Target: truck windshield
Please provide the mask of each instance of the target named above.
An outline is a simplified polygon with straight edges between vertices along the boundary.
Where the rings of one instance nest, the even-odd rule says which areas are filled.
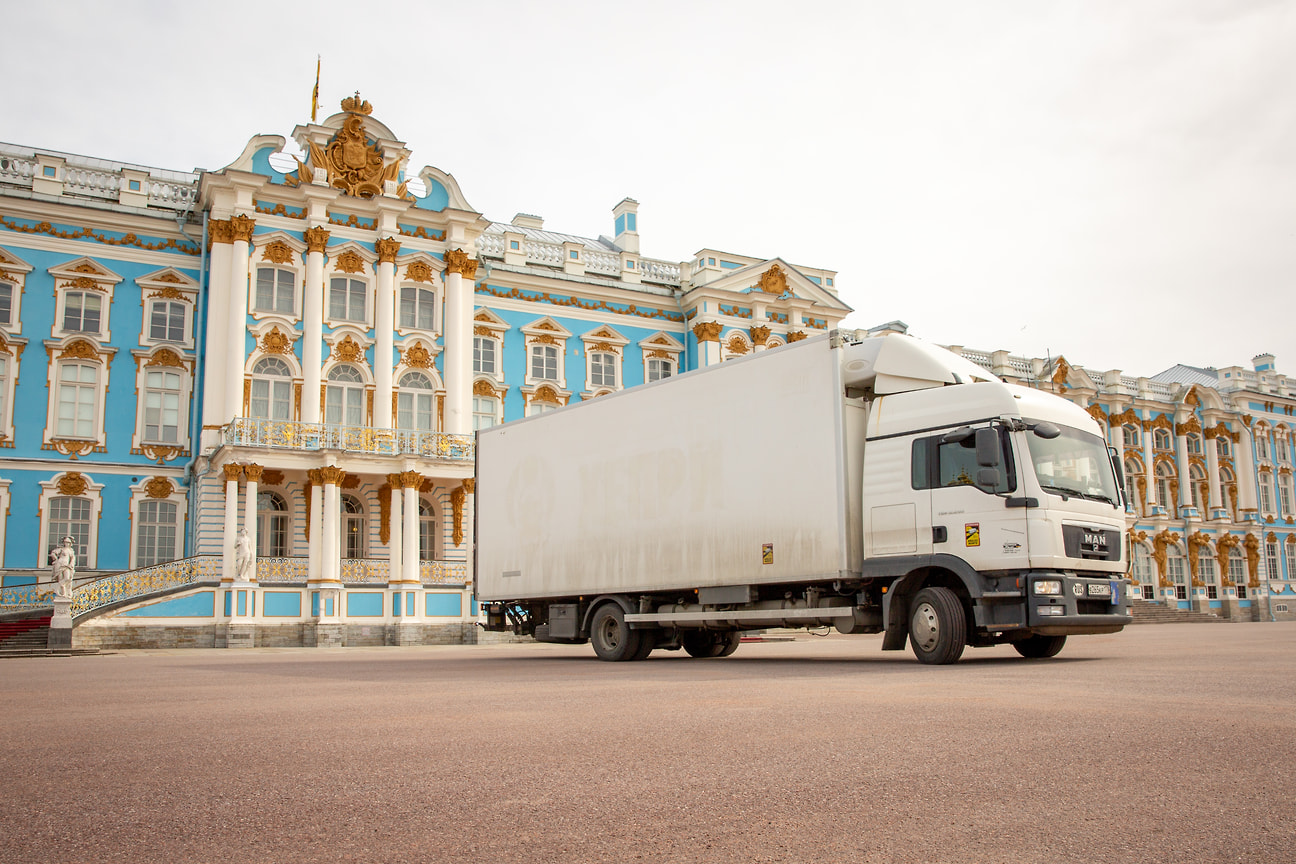
[[[1028,431],[1027,438],[1035,473],[1043,490],[1056,494],[1106,502],[1118,507],[1118,500],[1114,476],[1105,442],[1097,436],[1070,427],[1062,426],[1059,436],[1048,440]]]

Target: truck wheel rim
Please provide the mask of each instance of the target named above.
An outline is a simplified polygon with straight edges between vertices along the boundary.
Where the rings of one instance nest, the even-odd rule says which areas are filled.
[[[928,652],[934,649],[939,639],[940,633],[939,619],[933,606],[929,603],[924,602],[918,606],[913,615],[911,626],[911,633],[915,642],[922,651]]]
[[[619,643],[619,630],[615,620],[610,618],[605,620],[601,629],[602,643],[610,648],[615,649]]]

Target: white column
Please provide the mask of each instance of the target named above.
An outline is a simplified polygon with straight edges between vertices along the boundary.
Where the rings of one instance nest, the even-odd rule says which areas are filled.
[[[1210,501],[1205,503],[1208,509],[1227,507],[1220,481],[1218,450],[1216,439],[1203,437],[1203,445],[1206,450],[1206,458]],[[1209,516],[1209,512],[1202,515]]]
[[[374,372],[376,388],[373,424],[376,428],[392,428],[393,342],[395,326],[394,308],[395,298],[395,259],[401,245],[393,236],[376,241],[375,246],[379,256],[375,297],[375,320],[376,330],[374,360]]]
[[[228,220],[211,220],[208,225],[212,242],[208,277],[205,344],[206,352],[204,365],[202,425],[206,427],[223,425],[230,418],[224,417],[226,370],[218,352],[227,343],[229,304],[224,294],[225,288],[229,283],[231,244],[232,237]]]
[[[444,431],[450,434],[472,434],[471,393],[471,371],[473,288],[477,262],[461,250],[447,250],[445,254],[446,272],[445,278],[446,296],[444,335],[444,364],[446,395]]]
[[[1243,426],[1239,441],[1235,446],[1237,453],[1237,476],[1239,499],[1238,504],[1239,518],[1244,519],[1243,511],[1257,512],[1258,507],[1256,465],[1254,455],[1254,444],[1252,431],[1249,427]]]
[[[306,230],[305,235],[308,246],[303,304],[303,345],[302,356],[303,378],[303,395],[300,418],[302,422],[320,423],[320,409],[318,396],[321,380],[323,328],[324,276],[324,255],[330,235],[326,229],[317,226]]]
[[[418,519],[418,487],[423,479],[414,472],[406,472],[403,476],[404,485],[404,534],[408,541],[404,545],[404,553],[402,573],[402,582],[419,584],[419,566],[421,558],[421,540]]]
[[[1188,456],[1186,436],[1176,432],[1174,439],[1177,469],[1177,473],[1180,481],[1179,485],[1178,504],[1180,508],[1190,507],[1192,503],[1191,492],[1191,464]]]
[[[322,553],[323,537],[322,533],[323,497],[322,481],[319,469],[312,469],[307,472],[310,482],[310,517],[308,555],[308,583],[314,587],[322,578]]]
[[[223,468],[225,479],[225,501],[222,554],[221,582],[232,583],[235,579],[235,549],[238,525],[238,504],[239,480],[242,470],[241,465],[227,464]]]
[[[233,237],[227,293],[228,313],[226,337],[224,342],[225,364],[225,403],[223,423],[243,415],[243,385],[246,357],[248,277],[249,273],[249,245],[255,225],[253,219],[238,214],[230,220]],[[220,349],[218,345],[209,345],[209,357]]]
[[[321,516],[322,521],[321,544],[323,558],[321,570],[321,579],[326,582],[338,582],[340,574],[338,556],[339,503],[338,484],[342,472],[333,466],[322,469],[324,483]]]
[[[1157,497],[1154,466],[1153,429],[1146,424],[1142,424],[1144,467],[1147,503],[1150,509],[1153,505],[1158,504]]]
[[[390,486],[389,535],[389,585],[400,582],[403,577],[403,523],[402,508],[403,495],[400,474],[388,474],[387,481]]]
[[[256,560],[259,551],[257,547],[257,504],[258,486],[263,470],[261,466],[253,464],[244,465],[243,471],[247,480],[246,484],[244,508],[244,527],[248,532],[251,545],[252,563],[249,573],[244,581],[253,582],[257,581],[257,573]]]

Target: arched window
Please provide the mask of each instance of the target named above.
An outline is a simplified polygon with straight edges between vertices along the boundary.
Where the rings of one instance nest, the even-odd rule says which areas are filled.
[[[1131,543],[1132,576],[1138,581],[1142,599],[1151,600],[1155,598],[1155,582],[1152,575],[1151,560],[1146,547],[1139,543]]]
[[[256,419],[290,420],[292,373],[286,362],[276,357],[265,357],[258,361],[253,368],[249,402],[249,416]]]
[[[1283,463],[1289,463],[1289,442],[1288,433],[1285,428],[1279,428],[1274,435],[1274,457],[1276,461]]]
[[[90,499],[78,497],[56,497],[50,500],[48,529],[46,547],[47,551],[60,545],[64,537],[72,537],[78,560],[83,567],[87,559],[92,507]]]
[[[1246,599],[1247,595],[1247,586],[1248,580],[1245,569],[1245,564],[1242,551],[1235,546],[1229,550],[1228,561],[1228,572],[1229,580],[1235,585],[1238,598]]]
[[[366,557],[366,523],[363,506],[359,499],[353,495],[345,494],[341,500],[341,526],[343,542],[342,558],[356,559]]]
[[[1180,600],[1187,599],[1186,568],[1186,558],[1178,546],[1172,545],[1167,548],[1167,568],[1169,580],[1174,587],[1176,598]]]
[[[144,567],[175,560],[177,545],[177,505],[173,501],[145,500],[139,503],[139,523],[137,531],[135,567]]]
[[[1258,459],[1268,459],[1270,455],[1270,440],[1266,427],[1260,426],[1256,428],[1255,437],[1255,446]]]
[[[1293,514],[1292,505],[1293,500],[1292,483],[1292,476],[1289,474],[1280,474],[1277,483],[1280,514],[1285,516],[1289,516]]]
[[[435,534],[437,526],[434,509],[428,501],[420,498],[418,505],[419,533],[419,555],[421,561],[430,561],[435,559]]]
[[[287,555],[288,509],[284,500],[277,492],[257,492],[257,557],[283,557]]]
[[[1220,434],[1215,438],[1217,453],[1218,457],[1227,458],[1230,454],[1231,443],[1227,434]]]
[[[1201,437],[1195,434],[1188,434],[1186,437],[1186,447],[1189,454],[1198,455],[1202,454],[1202,441]]]
[[[399,383],[399,390],[397,396],[397,428],[405,430],[431,431],[435,428],[434,417],[434,391],[433,382],[423,372],[411,371],[403,375]]]
[[[353,426],[361,426],[364,422],[364,380],[360,371],[352,365],[342,364],[335,367],[329,371],[325,405],[325,423]]]
[[[1262,471],[1259,475],[1259,503],[1261,514],[1273,514],[1273,496],[1272,475],[1266,471]]]
[[[1153,444],[1155,449],[1160,450],[1168,450],[1172,449],[1170,431],[1164,428],[1158,428],[1153,431]]]
[[[1201,493],[1201,488],[1206,479],[1205,471],[1198,465],[1192,463],[1189,470],[1190,478],[1190,483],[1191,503],[1193,507],[1200,509],[1206,506],[1209,500],[1203,500]]]
[[[1156,465],[1155,472],[1155,478],[1157,503],[1166,508],[1168,512],[1172,514],[1176,512],[1177,502],[1172,498],[1170,481],[1174,478],[1174,471],[1167,463],[1161,462]]]

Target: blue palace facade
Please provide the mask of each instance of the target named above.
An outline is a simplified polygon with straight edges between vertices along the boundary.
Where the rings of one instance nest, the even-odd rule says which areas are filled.
[[[474,431],[805,338],[837,327],[852,310],[839,298],[833,270],[703,248],[687,262],[642,255],[636,201],[626,198],[612,208],[611,235],[592,238],[563,233],[524,213],[499,223],[475,211],[451,174],[409,165],[409,151],[357,95],[324,121],[295,127],[296,158],[282,136],[258,136],[226,167],[194,174],[0,143],[0,614],[30,613],[52,603],[49,551],[69,536],[75,549],[74,646],[360,645],[476,641],[472,592]],[[1105,425],[1125,467],[1134,589],[1142,599],[1249,621],[1288,616],[1296,569],[1291,436],[1296,387],[1262,354],[1249,369],[1175,367],[1150,379],[953,346],[997,374],[1072,397]]]

